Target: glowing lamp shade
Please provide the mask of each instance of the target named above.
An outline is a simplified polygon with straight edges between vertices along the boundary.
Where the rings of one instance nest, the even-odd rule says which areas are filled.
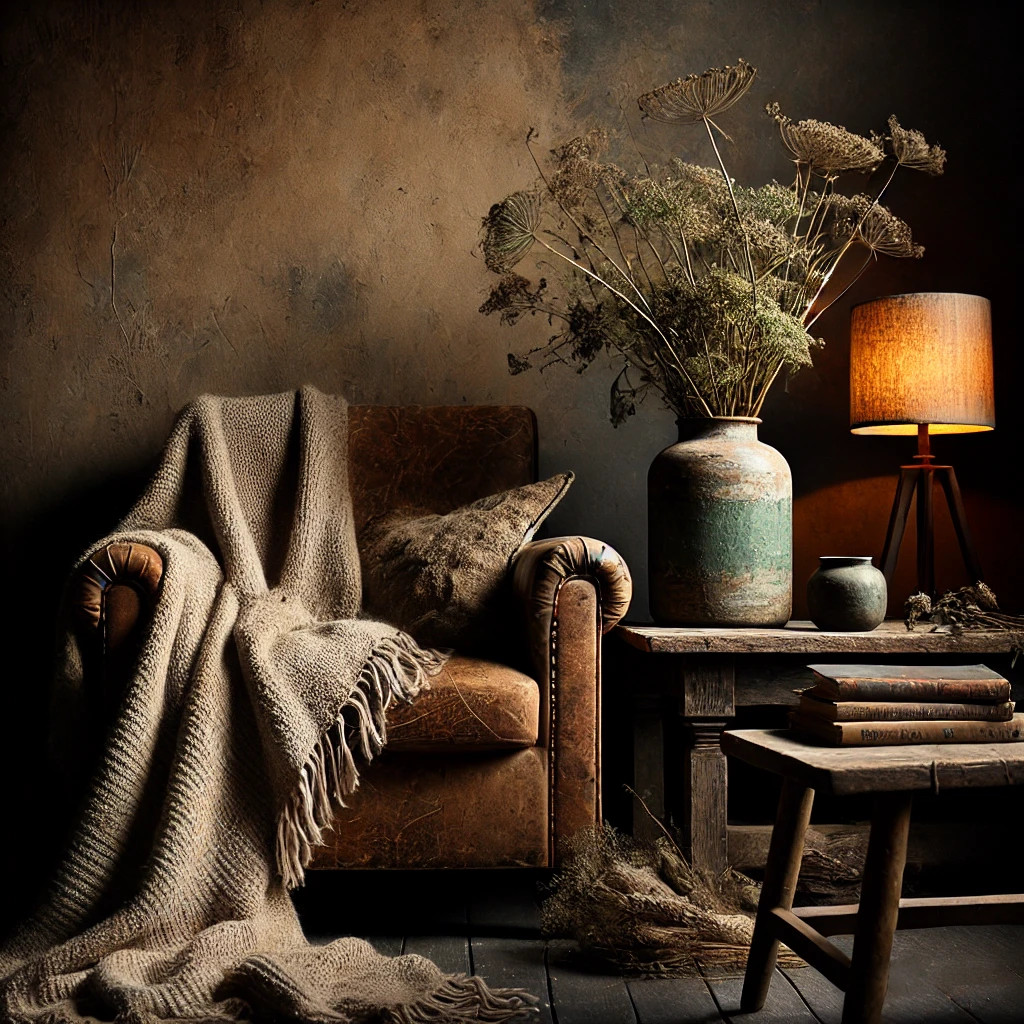
[[[883,297],[854,306],[851,316],[850,416],[852,432],[860,434],[917,434],[919,425],[928,424],[928,434],[986,431],[995,428],[990,302],[977,295],[954,293],[912,293]]]

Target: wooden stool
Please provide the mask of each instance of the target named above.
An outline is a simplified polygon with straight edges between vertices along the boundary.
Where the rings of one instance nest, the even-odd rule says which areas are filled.
[[[743,1012],[758,1011],[765,1003],[781,940],[846,993],[842,1024],[880,1021],[888,982],[889,962],[895,929],[949,925],[1024,923],[1024,894],[954,898],[900,899],[913,792],[1024,784],[1024,743],[952,744],[835,748],[814,746],[779,730],[741,730],[722,734],[722,751],[785,778],[772,836],[741,999]],[[815,789],[835,795],[875,794],[860,905],[792,908]],[[852,933],[855,937],[851,960],[825,936]]]

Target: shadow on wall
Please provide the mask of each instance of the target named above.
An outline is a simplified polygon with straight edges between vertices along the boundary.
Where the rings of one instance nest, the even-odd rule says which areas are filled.
[[[797,497],[794,503],[794,618],[807,618],[805,584],[816,568],[819,555],[871,555],[879,567],[897,477],[877,476],[832,484]],[[1021,513],[1014,503],[985,493],[973,492],[964,496],[968,522],[988,582],[1007,610],[1016,613],[1021,587],[1018,567],[1024,563],[1024,536],[1017,527]],[[958,588],[972,582],[968,577],[945,502],[938,491],[935,501],[935,526],[936,586],[941,591]],[[905,598],[916,589],[916,524],[912,512],[889,593],[888,618],[902,618]]]
[[[111,530],[117,518],[131,508],[155,467],[155,462],[73,491],[37,514],[20,536],[17,547],[6,552],[9,606],[4,620],[9,643],[0,744],[0,778],[10,781],[4,791],[5,842],[0,843],[0,874],[9,880],[0,904],[0,935],[32,909],[39,885],[46,881],[61,849],[74,808],[69,804],[64,785],[52,776],[48,751],[49,695],[47,683],[53,671],[59,607],[69,570],[91,543]]]

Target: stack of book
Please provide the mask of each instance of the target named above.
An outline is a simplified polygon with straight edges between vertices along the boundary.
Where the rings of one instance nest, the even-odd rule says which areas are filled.
[[[1024,741],[1024,714],[1014,714],[1014,704],[1010,699],[1010,683],[984,665],[956,666],[811,665],[817,683],[800,693],[799,706],[790,713],[791,729],[800,736],[837,746],[853,746]]]

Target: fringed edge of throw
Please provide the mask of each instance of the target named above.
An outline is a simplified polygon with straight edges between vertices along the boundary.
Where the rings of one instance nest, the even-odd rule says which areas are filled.
[[[389,1008],[383,1018],[390,1024],[438,1024],[442,1022],[481,1021],[501,1023],[520,1016],[538,1014],[537,997],[521,989],[508,989],[492,990],[480,976],[455,975],[446,978],[441,987],[425,998],[405,1006]]]
[[[304,869],[311,861],[314,848],[323,843],[323,833],[332,823],[335,806],[345,807],[344,799],[358,788],[359,774],[350,744],[355,739],[366,764],[382,750],[386,740],[386,711],[396,701],[410,702],[422,689],[429,687],[428,677],[438,674],[448,659],[447,653],[419,648],[412,639],[402,633],[378,642],[370,653],[351,694],[339,711],[335,721],[315,745],[302,769],[298,785],[288,800],[278,820],[276,843],[277,868],[288,890],[304,883]],[[357,727],[348,726],[343,715],[347,710],[356,712]]]

